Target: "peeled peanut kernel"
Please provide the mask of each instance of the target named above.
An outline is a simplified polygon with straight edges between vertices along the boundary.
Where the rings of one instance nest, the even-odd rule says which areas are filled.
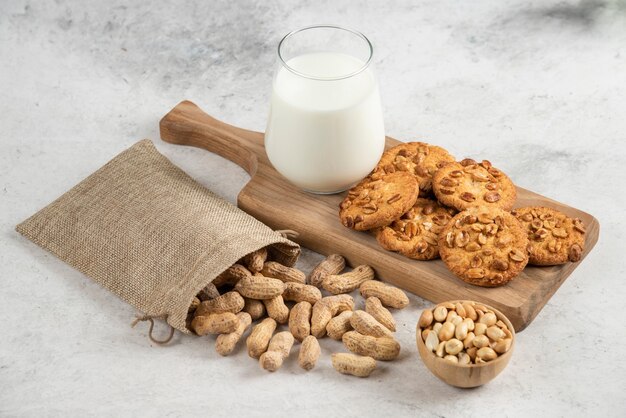
[[[459,340],[464,340],[466,337],[468,333],[468,328],[466,323],[464,322],[460,322],[462,323],[457,324],[455,328],[455,338]]]
[[[465,352],[461,352],[457,355],[458,359],[458,363],[466,365],[471,363],[472,361],[469,355]]]
[[[455,311],[451,310],[453,311],[449,311],[446,317],[446,321],[450,321],[451,322],[453,318],[458,317],[458,315]]]
[[[440,342],[435,351],[435,353],[438,357],[442,358],[444,356],[445,350],[445,342],[443,341],[441,342]]]
[[[475,323],[474,334],[477,336],[484,335],[486,331],[487,327],[487,325],[479,322],[480,323]]]
[[[466,352],[472,361],[475,361],[477,358],[477,352],[478,348],[474,347],[473,347],[466,349]]]
[[[483,314],[489,310],[483,305],[479,304],[474,304],[474,309],[478,311],[478,310],[482,311]]]
[[[439,340],[436,332],[432,331],[428,333],[428,334],[425,341],[425,346],[431,351],[435,351],[439,344]]]
[[[504,322],[496,317],[496,313],[480,304],[473,302],[454,303],[444,302],[431,309],[432,319],[428,314],[422,313],[418,322],[418,330],[428,349],[438,357],[460,365],[483,364],[491,361],[510,350],[513,336],[512,332]],[[420,327],[420,322],[427,325]],[[422,316],[426,317],[422,321]]]
[[[503,354],[507,352],[510,348],[513,339],[507,338],[501,340],[496,342],[493,348],[495,352],[499,354]]]
[[[425,309],[422,313],[419,319],[418,324],[420,328],[425,328],[429,326],[430,326],[433,321],[433,312],[429,309]]]
[[[481,348],[488,347],[490,342],[487,336],[485,335],[479,335],[481,336],[476,336],[473,341],[473,345],[476,347],[480,349]]]
[[[482,323],[488,326],[488,327],[496,324],[497,319],[496,315],[492,312],[487,312],[479,319],[479,323]]]
[[[445,350],[448,354],[455,355],[461,352],[463,348],[463,343],[459,340],[455,338],[453,338],[445,342]]]
[[[477,358],[479,358],[482,360],[487,362],[495,359],[497,356],[496,352],[491,348],[489,347],[483,347],[477,350]]]
[[[438,336],[440,341],[446,341],[453,337],[455,329],[454,325],[450,322],[445,322],[442,326],[442,327],[439,331]]]
[[[445,321],[448,313],[446,308],[442,306],[437,306],[439,307],[436,307],[433,313],[433,316],[436,321],[441,322]]]
[[[511,332],[508,328],[504,328],[503,330],[506,335],[506,338],[511,338],[512,340],[512,336],[513,337]]]
[[[462,305],[466,313],[466,318],[470,318],[474,321],[478,319],[477,313],[476,312],[474,308],[470,303],[466,302],[462,304]]]
[[[456,356],[452,355],[446,355],[443,359],[447,361],[449,361],[453,363],[459,363],[459,359]]]
[[[486,335],[492,340],[497,341],[503,339],[506,335],[503,330],[498,327],[494,325],[486,329]]]

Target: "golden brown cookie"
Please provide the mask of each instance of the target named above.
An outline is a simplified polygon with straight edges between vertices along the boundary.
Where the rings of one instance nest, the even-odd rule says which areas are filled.
[[[438,240],[439,234],[443,228],[450,220],[456,211],[442,206],[436,201],[419,197],[414,206],[399,219],[387,226],[376,230],[376,239],[384,249],[398,252],[410,258],[421,260],[430,260],[439,257]]]
[[[451,271],[463,280],[472,284],[485,287],[493,287],[505,284],[520,273],[526,265],[529,259],[527,250],[528,240],[526,232],[519,221],[511,214],[501,209],[483,206],[470,208],[455,215],[448,225],[442,231],[439,238],[439,246],[440,256]]]
[[[404,171],[414,175],[418,182],[420,193],[420,197],[425,197],[432,189],[432,175],[445,163],[455,161],[454,157],[449,154],[446,150],[440,147],[421,142],[411,142],[398,145],[384,152],[377,166],[374,170],[373,176],[375,177],[381,173],[392,173],[398,171]]]
[[[581,259],[584,247],[585,237],[585,226],[579,218],[571,218],[557,210],[545,207],[525,207],[514,210],[512,214],[521,222],[530,242],[529,249],[529,264],[540,265],[554,265],[563,264],[569,261],[576,262]]]
[[[484,160],[480,163],[470,159],[466,159],[460,162],[448,163],[438,170],[433,177],[433,189],[436,197],[442,204],[453,207],[459,210],[464,210],[470,207],[479,206],[497,207],[508,211],[512,208],[516,198],[516,189],[514,184],[504,173],[492,166],[489,161]]]
[[[343,226],[357,230],[367,230],[387,225],[410,209],[416,201],[418,193],[418,185],[415,177],[405,172],[397,172],[380,176],[376,180],[369,176],[364,179],[358,184],[348,191],[348,196],[341,202],[339,215]]]

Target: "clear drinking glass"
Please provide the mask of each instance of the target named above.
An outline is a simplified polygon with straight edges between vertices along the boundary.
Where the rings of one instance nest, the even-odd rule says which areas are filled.
[[[332,25],[316,25],[297,30],[286,35],[278,45],[278,68],[274,78],[269,118],[265,136],[265,146],[268,157],[276,170],[297,186],[309,192],[327,194],[336,193],[347,189],[367,175],[377,164],[384,149],[385,138],[382,112],[378,87],[371,65],[373,49],[369,40],[360,32]]]

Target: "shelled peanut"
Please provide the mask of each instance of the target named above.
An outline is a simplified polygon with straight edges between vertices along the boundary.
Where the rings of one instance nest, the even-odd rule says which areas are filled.
[[[272,260],[267,249],[260,249],[242,258],[199,292],[189,309],[188,324],[198,335],[217,334],[216,351],[224,357],[233,353],[239,341],[244,339],[249,356],[258,360],[262,368],[269,371],[276,371],[287,358],[294,343],[300,345],[298,359],[299,366],[308,371],[315,367],[322,350],[318,339],[326,336],[341,341],[351,353],[334,353],[332,359],[333,367],[342,373],[366,377],[376,368],[376,360],[390,361],[398,357],[401,345],[393,338],[396,327],[393,315],[387,308],[403,309],[408,303],[408,298],[401,290],[374,280],[374,270],[366,265],[361,265],[349,272],[343,273],[346,262],[342,256],[335,254],[329,256],[316,266],[307,278],[304,272]],[[355,310],[355,299],[348,293],[358,289],[365,300],[364,310]],[[249,327],[251,331],[246,339],[244,335]]]
[[[513,334],[506,324],[498,318],[494,311],[480,304],[473,302],[441,303],[431,310],[424,310],[418,321],[418,330],[428,350],[434,352],[436,356],[448,361],[461,364],[479,364],[488,362],[507,352],[510,348],[513,340]]]

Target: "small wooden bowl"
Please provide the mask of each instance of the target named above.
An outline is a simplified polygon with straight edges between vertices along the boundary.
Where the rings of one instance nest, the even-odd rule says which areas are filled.
[[[480,386],[490,381],[494,378],[507,366],[514,348],[516,338],[514,329],[511,323],[507,317],[499,311],[488,305],[477,302],[476,303],[484,306],[494,312],[497,318],[506,324],[512,335],[511,346],[507,352],[498,356],[495,360],[486,363],[465,365],[456,364],[438,357],[426,347],[422,337],[422,330],[418,323],[416,330],[416,335],[417,347],[422,360],[426,366],[433,374],[446,383],[453,386],[463,388],[470,388]],[[460,300],[450,302],[450,303],[465,302],[472,302],[470,301]]]

